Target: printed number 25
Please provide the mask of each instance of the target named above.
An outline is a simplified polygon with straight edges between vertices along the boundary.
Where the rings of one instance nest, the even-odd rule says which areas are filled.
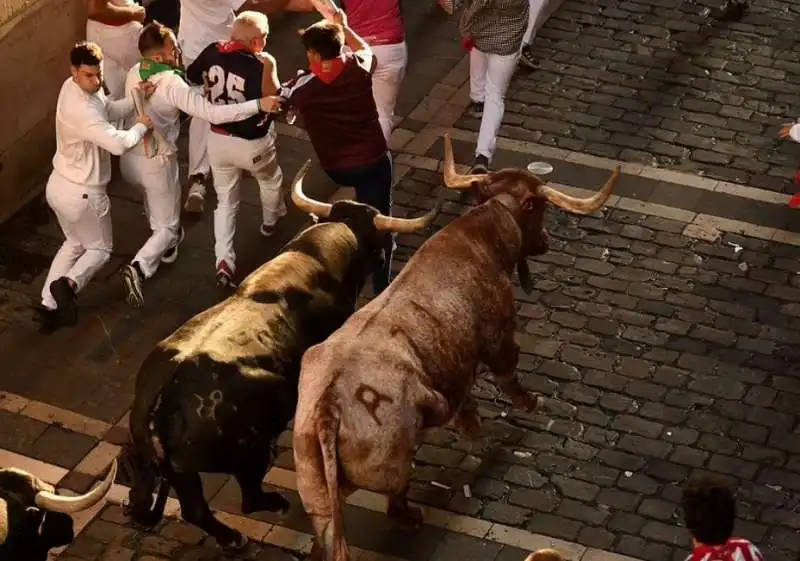
[[[244,93],[245,85],[245,79],[235,73],[226,73],[224,69],[218,65],[214,65],[208,71],[208,78],[211,88],[210,87],[211,103],[218,103],[224,95],[227,104],[238,103],[244,103],[246,100]]]

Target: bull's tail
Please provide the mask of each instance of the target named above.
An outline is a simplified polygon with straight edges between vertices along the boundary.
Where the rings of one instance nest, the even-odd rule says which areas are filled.
[[[121,464],[130,485],[130,490],[125,512],[137,524],[146,528],[152,528],[162,519],[170,487],[169,482],[162,476],[159,462],[156,452],[151,428],[149,424],[150,411],[139,411],[132,409],[130,421],[131,439],[123,451]],[[157,496],[154,503],[153,495],[157,490]]]
[[[342,561],[347,558],[346,545],[344,539],[343,516],[338,475],[338,451],[337,442],[340,423],[339,410],[335,407],[330,407],[323,418],[318,421],[316,426],[318,436],[331,510],[331,520],[325,528],[322,536],[326,561]]]

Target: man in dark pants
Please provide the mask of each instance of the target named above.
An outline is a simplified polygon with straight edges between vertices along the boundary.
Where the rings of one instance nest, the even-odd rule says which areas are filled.
[[[310,65],[310,70],[284,85],[280,94],[302,118],[309,137],[323,168],[331,179],[341,186],[354,187],[358,201],[372,206],[385,215],[390,216],[392,203],[393,165],[386,140],[381,128],[372,89],[372,75],[376,62],[370,46],[350,28],[343,12],[339,11],[332,22],[323,20],[305,29],[302,33],[302,39]],[[373,273],[373,286],[376,296],[389,284],[394,238],[389,238],[383,252],[383,265]],[[353,52],[343,53],[345,43]]]

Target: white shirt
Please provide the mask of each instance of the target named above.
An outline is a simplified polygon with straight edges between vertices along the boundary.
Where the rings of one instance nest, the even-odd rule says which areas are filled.
[[[54,171],[71,182],[88,187],[105,188],[111,178],[110,154],[120,155],[140,142],[147,131],[147,127],[140,123],[126,131],[115,128],[109,121],[116,121],[127,117],[134,109],[133,100],[129,98],[109,102],[102,90],[95,94],[85,93],[70,76],[63,84],[58,97],[56,111],[56,133],[57,149],[53,161]]]
[[[187,66],[197,58],[202,51],[211,43],[230,39],[236,11],[244,4],[246,0],[181,0],[180,7],[180,22],[178,37],[183,54],[184,62]]]
[[[177,141],[180,131],[179,111],[213,124],[241,121],[259,113],[258,99],[237,104],[223,105],[215,105],[205,99],[201,93],[194,89],[181,77],[173,72],[165,71],[151,76],[149,80],[157,89],[145,103],[144,110],[153,121],[155,130],[162,136],[167,145],[158,148],[159,153],[177,153]],[[137,63],[128,73],[125,88],[126,96],[130,97],[132,91],[141,80],[139,72],[141,63]],[[143,143],[136,146],[130,153],[144,155],[144,147]],[[133,114],[126,119],[126,127],[136,121],[137,115]]]

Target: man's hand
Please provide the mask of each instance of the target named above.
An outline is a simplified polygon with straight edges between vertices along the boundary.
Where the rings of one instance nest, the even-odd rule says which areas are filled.
[[[146,10],[144,7],[137,4],[130,7],[134,15],[134,21],[137,21],[141,23],[145,20],[146,16]]]
[[[263,112],[268,113],[275,113],[279,112],[284,102],[283,98],[276,96],[267,96],[259,99],[258,102],[259,109]]]
[[[342,9],[339,9],[333,14],[332,21],[340,25],[344,28],[348,26],[347,17],[345,13]]]
[[[152,119],[146,114],[141,114],[137,120],[137,124],[140,123],[145,125],[149,130],[153,128],[154,125]]]
[[[138,87],[142,93],[145,99],[149,99],[156,89],[156,85],[148,81],[139,81]]]
[[[790,132],[793,127],[793,126],[798,123],[790,123],[782,125],[782,126],[779,133],[779,138],[784,139],[790,138]]]

